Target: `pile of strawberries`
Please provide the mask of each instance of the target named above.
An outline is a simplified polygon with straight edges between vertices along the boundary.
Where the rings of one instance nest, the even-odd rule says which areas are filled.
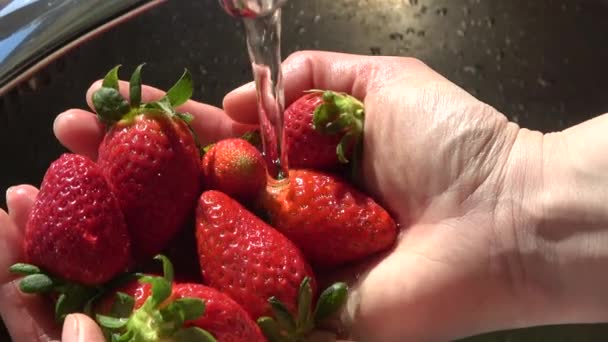
[[[71,312],[84,312],[96,318],[109,341],[303,341],[314,329],[324,326],[340,309],[347,297],[347,284],[337,282],[321,292],[314,272],[328,272],[363,259],[390,247],[396,239],[397,226],[385,209],[351,183],[351,177],[361,156],[364,113],[363,104],[349,95],[327,91],[309,91],[285,111],[285,129],[290,165],[288,186],[280,190],[268,188],[265,161],[251,133],[247,137],[224,139],[203,148],[191,127],[192,115],[176,111],[192,96],[192,81],[188,70],[159,101],[141,103],[141,65],[132,74],[128,101],[118,92],[118,66],[108,73],[93,100],[98,117],[107,130],[99,149],[97,162],[76,154],[64,154],[51,164],[46,173],[27,224],[23,248],[26,260],[11,267],[10,271],[21,276],[20,287],[23,292],[44,295],[54,304],[58,324]],[[155,268],[156,260],[162,264],[162,273]],[[177,262],[174,270],[168,254]]]

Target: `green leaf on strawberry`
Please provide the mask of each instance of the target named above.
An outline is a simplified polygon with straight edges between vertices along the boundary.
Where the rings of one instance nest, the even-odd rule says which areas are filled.
[[[23,263],[17,263],[9,267],[9,272],[15,274],[24,276],[19,283],[19,288],[23,293],[32,294],[41,294],[56,295],[57,297],[55,304],[55,317],[57,321],[61,323],[69,313],[82,312],[86,307],[88,302],[100,294],[104,290],[100,287],[92,287],[70,282],[60,278],[45,273],[45,271],[34,265]]]
[[[326,289],[319,298],[313,313],[312,309],[312,290],[309,277],[305,277],[302,282],[299,289],[297,304],[297,317],[294,318],[285,305],[274,297],[270,297],[268,301],[271,306],[274,318],[266,316],[258,318],[257,322],[264,334],[270,342],[297,342],[304,341],[307,336],[318,326],[325,322],[338,312],[346,301],[348,289],[345,283],[336,283]]]
[[[166,95],[156,101],[142,103],[142,98],[141,94],[142,90],[141,71],[145,64],[141,64],[134,71],[131,76],[129,84],[130,94],[130,102],[123,98],[119,91],[118,82],[118,70],[120,66],[116,66],[106,74],[101,87],[93,95],[93,104],[100,120],[108,124],[112,124],[122,120],[130,121],[140,114],[162,114],[170,117],[177,116],[182,119],[188,115],[177,115],[175,108],[189,100],[193,93],[193,83],[191,73],[186,69],[178,81],[167,91]]]
[[[130,103],[131,107],[138,107],[141,103],[141,70],[144,64],[140,64],[135,70],[132,75],[129,83],[130,87]]]
[[[188,101],[191,97],[193,93],[193,83],[191,73],[186,69],[180,78],[167,92],[163,99],[167,99],[171,106],[176,107],[181,105]]]
[[[107,88],[109,88],[117,90],[119,89],[119,83],[118,72],[121,66],[122,65],[117,65],[108,72],[103,80],[102,85],[102,87]]]
[[[349,148],[362,143],[363,135],[363,127],[365,115],[364,104],[354,97],[347,94],[330,91],[312,90],[309,92],[322,92],[324,103],[318,106],[313,115],[313,127],[321,133],[331,135],[345,132],[344,137],[338,145],[336,151],[340,162],[345,163],[350,162],[346,157],[346,152]],[[352,153],[353,159],[361,157],[354,153]]]
[[[134,303],[134,298],[121,292],[117,292],[117,300],[113,305],[110,315],[97,314],[96,319],[100,326],[104,329],[104,333],[113,341],[151,342],[161,340],[215,342],[215,338],[208,332],[197,327],[184,327],[185,322],[198,319],[205,313],[205,304],[203,300],[196,298],[187,298],[171,299],[174,272],[173,267],[169,259],[161,254],[154,258],[162,262],[164,276],[154,276],[144,275],[139,278],[139,283],[146,283],[151,285],[150,294],[141,307],[133,311]]]

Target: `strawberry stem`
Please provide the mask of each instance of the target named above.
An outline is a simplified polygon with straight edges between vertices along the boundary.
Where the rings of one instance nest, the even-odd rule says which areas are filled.
[[[134,299],[123,293],[117,293],[117,301],[113,303],[112,313],[108,316],[100,314],[96,315],[97,322],[101,325],[106,335],[117,341],[148,342],[163,340],[182,341],[192,341],[215,342],[215,338],[208,332],[196,327],[184,328],[185,322],[197,319],[205,313],[205,302],[197,298],[182,298],[171,300],[173,277],[174,273],[173,266],[169,259],[161,254],[154,258],[162,262],[163,270],[163,277],[144,275],[140,277],[139,283],[151,285],[151,294],[140,308],[133,312]]]
[[[318,300],[314,310],[314,315],[311,310],[312,304],[312,290],[309,277],[305,277],[301,283],[299,290],[297,302],[297,318],[293,317],[284,304],[274,297],[269,298],[268,302],[271,306],[274,317],[261,317],[257,320],[257,324],[270,342],[297,342],[304,341],[307,336],[311,334],[316,327],[322,324],[332,317],[342,307],[346,300],[348,289],[345,283],[336,283],[326,289],[321,295]]]
[[[322,93],[323,103],[316,108],[313,114],[313,128],[321,134],[329,135],[344,134],[336,148],[336,152],[339,162],[343,164],[349,163],[354,177],[356,177],[363,151],[363,135],[365,115],[365,111],[364,104],[354,97],[345,93],[312,89],[307,93]],[[347,156],[350,155],[350,161]]]
[[[19,283],[20,290],[24,293],[33,294],[54,295],[58,296],[55,303],[55,318],[57,322],[62,323],[66,316],[71,313],[86,311],[87,304],[105,290],[100,286],[95,287],[82,285],[49,275],[45,271],[34,265],[23,263],[17,263],[9,267],[9,272],[15,274],[24,276]]]

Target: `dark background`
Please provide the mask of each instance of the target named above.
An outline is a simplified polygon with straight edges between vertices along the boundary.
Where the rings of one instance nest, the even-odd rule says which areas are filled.
[[[283,42],[283,57],[298,49],[316,49],[372,55],[416,56],[482,100],[494,106],[524,127],[548,132],[562,129],[608,111],[608,3],[604,1],[512,0],[290,0],[284,9]],[[30,183],[38,185],[46,168],[63,150],[52,135],[52,121],[57,114],[70,107],[86,107],[84,95],[90,83],[116,64],[123,64],[126,73],[142,62],[147,62],[143,82],[163,88],[170,86],[186,67],[192,71],[196,82],[195,99],[220,106],[225,92],[251,79],[242,25],[221,12],[215,0],[185,1],[173,0],[95,38],[50,65],[37,76],[35,89],[23,85],[0,99],[0,150],[4,152],[0,164],[0,194],[13,184]],[[470,341],[604,341],[608,335],[608,327],[597,325],[532,329],[482,336]],[[4,196],[0,196],[0,206],[5,207]],[[9,340],[0,332],[0,341]]]

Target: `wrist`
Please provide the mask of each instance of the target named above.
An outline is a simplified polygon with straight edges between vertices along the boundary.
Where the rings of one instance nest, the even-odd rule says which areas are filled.
[[[608,265],[608,193],[602,190],[604,177],[589,173],[590,168],[582,156],[591,152],[588,145],[571,143],[573,136],[568,132],[543,135],[523,129],[511,155],[511,172],[507,173],[506,182],[513,192],[502,198],[510,202],[511,231],[510,235],[516,255],[510,262],[510,268],[513,290],[518,299],[523,319],[522,325],[537,325],[598,322],[608,320],[608,297],[604,292],[608,285],[608,276],[605,271]]]
[[[557,306],[550,317],[553,324],[568,323],[590,323],[608,320],[608,297],[605,292],[608,287],[608,199],[608,168],[601,165],[601,147],[594,144],[594,136],[587,128],[596,128],[586,123],[575,129],[545,136],[543,147],[544,154],[543,187],[538,199],[542,206],[542,213],[537,223],[534,237],[538,245],[543,246],[546,275],[539,283],[553,303]],[[604,136],[595,136],[603,141]]]

